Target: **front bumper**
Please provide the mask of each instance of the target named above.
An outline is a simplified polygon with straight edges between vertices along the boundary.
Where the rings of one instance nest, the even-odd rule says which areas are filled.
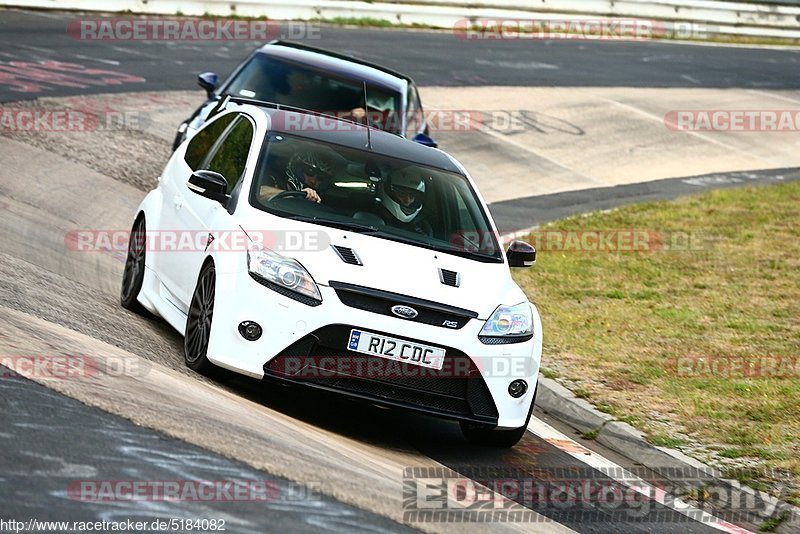
[[[404,408],[444,417],[507,428],[524,426],[536,386],[541,356],[541,322],[534,306],[534,336],[525,342],[501,345],[485,345],[477,338],[485,319],[471,319],[459,329],[450,329],[384,315],[345,305],[332,287],[319,285],[323,300],[321,305],[312,307],[284,296],[256,282],[245,272],[218,272],[214,319],[207,358],[214,364],[255,378],[269,377],[342,393],[379,404]],[[287,372],[280,360],[290,356],[307,356],[308,370],[317,366],[312,359],[318,357],[348,357],[352,365],[359,358],[384,359],[347,351],[347,337],[351,327],[444,348],[448,357],[460,363],[454,376],[431,375],[423,379],[400,376],[355,376],[350,372],[314,376],[315,372]],[[256,321],[263,329],[263,335],[257,341],[247,341],[239,334],[238,325],[243,321]],[[519,398],[510,397],[508,385],[515,379],[524,379],[529,384],[526,394]]]
[[[397,407],[446,418],[496,426],[498,414],[495,404],[479,370],[467,355],[451,347],[445,347],[447,351],[442,370],[436,370],[352,351],[345,349],[352,329],[361,328],[353,325],[334,324],[314,331],[288,347],[264,365],[265,377],[273,378],[335,392],[383,405]],[[399,336],[386,332],[374,332],[394,337]],[[400,338],[412,342],[420,340]]]

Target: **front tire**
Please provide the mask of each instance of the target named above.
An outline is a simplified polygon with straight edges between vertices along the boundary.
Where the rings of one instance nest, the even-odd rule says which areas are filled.
[[[146,225],[144,215],[140,215],[135,221],[130,234],[128,250],[122,280],[120,295],[120,302],[123,307],[138,314],[144,314],[146,310],[137,300],[143,284],[145,271],[146,247]]]
[[[193,370],[202,374],[210,374],[218,368],[208,360],[207,355],[213,317],[215,294],[216,276],[214,264],[209,262],[201,270],[188,313],[184,341],[184,353],[186,365]]]
[[[465,422],[460,422],[461,431],[464,436],[471,444],[481,446],[501,448],[509,448],[514,446],[521,440],[525,433],[532,414],[535,403],[536,393],[535,391],[524,426],[518,428],[505,430],[496,430],[492,428],[473,424]]]

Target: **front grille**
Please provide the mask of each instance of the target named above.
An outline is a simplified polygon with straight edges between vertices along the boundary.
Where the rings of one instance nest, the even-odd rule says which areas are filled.
[[[283,351],[264,366],[265,375],[272,377],[336,391],[375,402],[402,407],[450,418],[496,425],[498,413],[487,386],[474,363],[465,353],[446,347],[445,363],[440,371],[347,350],[350,333],[354,327],[346,325],[330,325],[306,336]],[[383,334],[397,338],[394,334]]]
[[[309,306],[314,307],[321,305],[321,301],[296,292],[277,284],[267,280],[259,276],[252,272],[249,272],[250,276],[258,283],[280,294]]]
[[[331,281],[330,286],[334,288],[341,302],[351,307],[371,312],[435,326],[453,329],[459,329],[468,323],[470,319],[479,317],[476,312],[403,295],[340,282]],[[392,312],[392,308],[398,305],[409,306],[419,313],[414,317],[405,317]]]
[[[460,273],[450,270],[440,268],[439,271],[440,279],[441,283],[447,285],[455,287],[460,287]]]
[[[496,336],[479,336],[478,338],[480,342],[486,345],[495,345],[512,344],[525,342],[530,340],[534,336],[531,334],[527,334],[529,335],[517,336],[502,337]]]
[[[331,245],[334,249],[340,258],[346,263],[359,266],[364,265],[360,259],[353,249],[343,246]]]

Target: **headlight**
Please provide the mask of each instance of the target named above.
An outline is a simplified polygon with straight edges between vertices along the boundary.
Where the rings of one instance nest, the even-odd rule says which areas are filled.
[[[265,282],[267,286],[288,296],[295,294],[300,295],[317,302],[307,302],[304,298],[296,299],[314,306],[323,300],[318,287],[309,273],[296,261],[264,248],[258,244],[251,244],[247,254],[248,269],[250,274],[259,281]]]
[[[494,312],[484,325],[479,334],[480,338],[496,338],[506,340],[497,342],[512,342],[516,339],[523,341],[517,338],[528,338],[532,335],[533,319],[530,305],[526,302],[512,306],[501,305]]]

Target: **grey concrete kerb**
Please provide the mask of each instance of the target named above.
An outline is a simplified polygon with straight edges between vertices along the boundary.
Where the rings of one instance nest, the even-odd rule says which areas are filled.
[[[686,491],[693,489],[691,482],[702,481],[707,485],[721,485],[766,502],[768,506],[757,512],[758,517],[763,520],[778,516],[784,510],[789,511],[790,517],[775,532],[797,532],[800,528],[800,509],[787,503],[743,485],[736,480],[726,479],[720,471],[690,457],[675,449],[653,445],[647,441],[644,434],[627,423],[616,420],[611,416],[598,410],[586,400],[578,398],[568,389],[555,381],[540,374],[536,399],[536,406],[550,416],[585,435],[592,435],[595,441],[617,453],[653,471]]]

